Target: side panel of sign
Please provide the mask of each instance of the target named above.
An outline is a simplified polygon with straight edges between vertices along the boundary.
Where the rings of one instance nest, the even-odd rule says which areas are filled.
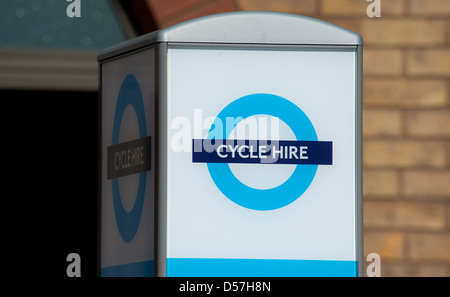
[[[100,276],[154,276],[154,242],[155,156],[155,48],[150,48],[109,62],[102,64],[101,92],[102,96],[101,113],[101,221]]]
[[[251,48],[173,47],[168,50],[168,186],[167,275],[172,276],[353,276],[357,275],[355,146],[356,80],[356,48]]]

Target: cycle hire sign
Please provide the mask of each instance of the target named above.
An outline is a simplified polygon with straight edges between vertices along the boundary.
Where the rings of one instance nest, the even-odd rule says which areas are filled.
[[[154,63],[154,47],[135,55],[102,63],[101,98],[101,125],[102,129],[101,146],[101,203],[100,272],[100,276],[155,276],[154,267],[154,152],[154,102],[153,71],[143,65]]]
[[[270,12],[234,12],[199,18],[137,38],[103,51],[98,59],[103,63],[101,83],[104,103],[102,118],[102,253],[102,275],[212,276],[362,276],[361,105],[362,40],[358,34],[325,22],[302,16]]]

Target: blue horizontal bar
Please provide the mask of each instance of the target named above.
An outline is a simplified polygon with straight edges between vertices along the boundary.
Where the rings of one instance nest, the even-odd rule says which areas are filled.
[[[193,139],[192,144],[193,151],[191,160],[195,163],[238,163],[261,164],[294,164],[317,165],[332,165],[332,142],[328,141],[309,141],[271,140],[267,141],[255,140],[195,139]]]
[[[100,276],[103,277],[154,277],[154,260],[149,260],[147,261],[139,262],[107,267],[102,267],[100,270]]]
[[[312,260],[287,260],[265,259],[222,259],[200,258],[167,258],[167,276],[178,277],[307,277],[354,277],[358,276],[357,261]]]

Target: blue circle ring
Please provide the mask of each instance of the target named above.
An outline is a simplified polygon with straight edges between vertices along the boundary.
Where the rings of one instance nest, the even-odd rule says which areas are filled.
[[[227,163],[208,163],[207,166],[210,174],[214,182],[220,191],[233,202],[243,207],[250,209],[264,211],[277,209],[285,206],[295,201],[306,191],[313,180],[317,171],[318,165],[296,165],[296,168],[290,177],[282,184],[276,187],[269,189],[258,189],[250,187],[244,184],[235,177]],[[271,94],[252,94],[240,98],[234,101],[224,108],[216,118],[211,127],[207,138],[212,140],[214,127],[222,127],[223,131],[224,139],[227,139],[233,128],[242,120],[248,117],[255,115],[263,114],[277,117],[286,123],[293,131],[297,140],[308,141],[316,141],[318,140],[314,127],[304,112],[298,107],[287,99]],[[227,118],[232,118],[234,121],[234,125],[231,129],[225,125]],[[217,125],[215,121],[220,121]]]
[[[112,195],[117,227],[122,238],[126,242],[131,242],[135,236],[138,229],[142,213],[145,194],[146,180],[146,171],[139,173],[139,183],[135,203],[131,211],[127,212],[124,208],[121,199],[118,178],[112,179]],[[116,105],[114,117],[112,139],[112,145],[118,144],[121,123],[124,112],[127,106],[131,105],[136,113],[138,122],[140,137],[143,138],[147,136],[144,106],[139,84],[133,75],[128,75],[124,79],[120,89]]]

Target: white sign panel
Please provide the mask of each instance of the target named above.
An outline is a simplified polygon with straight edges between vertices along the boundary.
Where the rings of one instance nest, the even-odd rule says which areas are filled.
[[[169,47],[167,57],[168,146],[167,223],[167,276],[287,276],[320,275],[357,276],[356,201],[356,48],[334,48],[328,50],[300,47],[266,48],[222,47]]]

